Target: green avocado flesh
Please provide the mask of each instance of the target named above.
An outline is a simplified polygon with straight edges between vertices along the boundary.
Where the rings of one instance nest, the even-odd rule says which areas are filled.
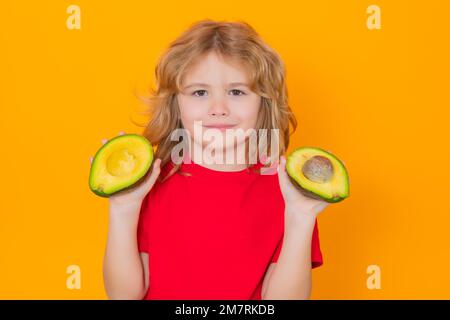
[[[136,134],[126,134],[115,137],[106,143],[98,150],[93,159],[90,170],[89,183],[90,189],[97,195],[103,197],[108,197],[118,192],[132,187],[143,179],[150,167],[154,158],[152,144],[143,136]]]
[[[305,195],[331,203],[341,201],[349,196],[349,178],[348,173],[343,163],[334,155],[322,149],[313,147],[300,147],[293,151],[288,157],[286,163],[286,169],[289,176],[302,191]]]

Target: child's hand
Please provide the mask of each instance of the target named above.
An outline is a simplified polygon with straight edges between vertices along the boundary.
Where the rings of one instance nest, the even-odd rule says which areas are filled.
[[[330,203],[326,202],[326,201],[314,199],[306,196],[291,182],[286,169],[286,158],[283,156],[281,156],[281,160],[278,166],[278,174],[279,182],[282,193],[285,203],[285,211],[291,215],[295,215],[295,218],[301,218],[301,215],[314,218],[327,207]]]
[[[160,173],[160,169],[161,159],[155,158],[145,177],[141,182],[129,189],[120,191],[114,194],[109,197],[110,204],[137,204],[141,204],[144,198],[151,189],[155,183]],[[108,143],[108,139],[102,139],[102,144]],[[122,130],[119,134],[120,136],[125,134]],[[91,155],[90,159],[90,163],[92,164],[93,158]]]

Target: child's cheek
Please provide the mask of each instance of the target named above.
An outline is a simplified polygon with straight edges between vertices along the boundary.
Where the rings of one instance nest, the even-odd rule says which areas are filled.
[[[192,127],[193,125],[193,121],[196,120],[200,120],[202,115],[203,111],[202,111],[204,107],[202,103],[186,99],[186,100],[181,101],[180,108],[181,116],[185,123],[192,123]]]

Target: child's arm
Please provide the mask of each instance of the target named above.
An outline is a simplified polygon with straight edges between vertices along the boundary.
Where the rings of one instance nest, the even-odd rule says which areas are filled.
[[[149,286],[148,254],[144,253],[139,254],[137,239],[137,230],[142,203],[145,197],[150,191],[155,183],[160,173],[160,169],[161,159],[156,159],[144,180],[136,186],[128,190],[121,191],[109,198],[109,219],[108,236],[103,265],[103,274],[106,293],[110,299],[143,299]]]
[[[137,226],[139,217],[141,204],[137,203],[124,205],[110,205],[109,216],[109,227],[106,251],[105,252],[103,268],[104,282],[107,295],[111,299],[142,299],[146,292],[148,287],[148,279],[145,278],[147,272],[144,273],[143,263],[148,262],[148,254],[139,255],[136,238]]]
[[[262,292],[262,299],[268,300],[281,299],[309,299],[311,290],[311,244],[315,221],[315,216],[311,214],[310,218],[306,217],[300,221],[291,224],[286,228],[282,246],[277,263],[271,263],[267,271],[263,281]]]
[[[317,215],[330,204],[321,200],[309,198],[302,194],[292,183],[289,178],[285,168],[286,160],[282,155],[278,170],[278,176],[281,190],[285,204],[285,223],[282,247],[276,264],[271,264],[263,280],[262,299],[309,299],[311,291],[311,270],[312,266],[311,257],[311,250],[312,238]]]

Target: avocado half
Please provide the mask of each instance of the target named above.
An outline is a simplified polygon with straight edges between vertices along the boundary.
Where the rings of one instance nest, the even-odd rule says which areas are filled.
[[[348,173],[343,163],[334,155],[322,149],[313,147],[301,147],[294,150],[288,157],[286,161],[286,170],[291,179],[300,189],[304,194],[312,198],[323,200],[327,202],[333,203],[341,201],[349,196],[349,178]]]
[[[89,186],[92,192],[101,197],[109,197],[118,192],[132,187],[140,182],[144,178],[152,163],[154,155],[151,143],[143,136],[136,134],[125,134],[113,138],[106,143],[96,152],[91,165],[89,179]]]

